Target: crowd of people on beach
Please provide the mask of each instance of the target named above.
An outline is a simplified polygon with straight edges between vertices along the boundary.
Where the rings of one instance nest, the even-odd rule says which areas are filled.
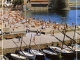
[[[2,18],[3,22],[4,28],[8,28],[13,30],[11,31],[15,31],[16,28],[18,32],[19,28],[24,29],[25,29],[26,33],[31,29],[29,28],[33,28],[40,27],[40,30],[39,31],[43,30],[41,29],[51,28],[53,33],[54,33],[54,30],[64,30],[64,28],[69,29],[69,28],[68,24],[59,24],[55,22],[57,21],[51,22],[51,20],[47,21],[49,22],[42,20],[38,20],[35,18],[29,17],[31,18],[25,18],[22,16],[20,11],[19,10],[15,11],[9,11],[11,10],[8,11],[4,11],[3,14]],[[1,17],[1,13],[0,15]],[[38,30],[37,28],[36,30]]]

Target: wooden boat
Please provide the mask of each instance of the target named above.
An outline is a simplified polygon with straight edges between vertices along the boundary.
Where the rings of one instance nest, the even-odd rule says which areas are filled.
[[[74,59],[74,52],[70,49],[66,47],[67,48],[62,49],[58,47],[56,47],[50,46],[50,50],[51,48],[54,52],[54,50],[59,53],[61,53],[61,55],[63,58],[64,59],[72,59],[70,60]]]
[[[80,45],[76,44],[73,46],[73,48],[75,52],[75,58],[78,58],[80,59]],[[76,56],[77,56],[78,57],[76,57]]]
[[[30,59],[31,59],[35,60],[35,56],[34,55],[29,53],[26,51],[18,51],[18,53],[29,58]]]
[[[37,50],[33,49],[29,49],[28,52],[34,55],[35,55],[35,59],[38,60],[45,60],[45,55],[41,52]]]
[[[38,47],[38,45],[36,45],[37,44],[33,41],[31,41],[32,37],[32,33],[31,36],[31,40],[30,38],[29,48],[24,50],[27,51],[29,53],[34,55],[35,56],[35,60],[45,60],[45,55],[41,52],[40,51],[35,49],[31,49],[30,44],[31,46],[31,42],[34,42],[34,44]],[[35,40],[35,36],[34,39],[32,40]]]
[[[61,48],[57,47],[50,46],[49,48],[54,51],[58,53],[62,52],[61,51]]]
[[[0,59],[1,60],[8,60],[10,59],[5,56],[1,56]]]
[[[66,59],[74,60],[74,56],[76,55],[73,54],[75,53],[69,50],[63,49],[61,54],[65,60]]]
[[[80,45],[76,44],[73,46],[73,49],[76,51],[74,52],[80,53]]]
[[[27,58],[23,56],[16,54],[11,53],[7,53],[6,55],[9,59],[16,60],[26,60]]]
[[[44,49],[43,50],[43,51],[45,54],[47,58],[52,59],[59,60],[59,57],[57,53],[53,51],[49,50],[51,49],[46,48]]]

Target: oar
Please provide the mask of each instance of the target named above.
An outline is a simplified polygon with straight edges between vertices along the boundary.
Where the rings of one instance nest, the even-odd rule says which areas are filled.
[[[46,56],[45,55],[39,47],[35,42],[36,41],[33,41],[36,46],[37,46],[39,51],[44,54],[45,58]]]
[[[20,49],[21,51],[22,41],[23,39],[21,35],[21,40]]]
[[[26,41],[21,40],[23,41],[26,46],[27,47],[28,47],[26,43],[24,42]]]
[[[73,39],[75,39],[76,28],[76,24],[75,26],[74,33]],[[73,47],[73,40],[72,42],[72,49]]]
[[[63,44],[65,39],[65,35],[67,34],[64,34],[62,45],[62,49],[63,48]],[[66,33],[65,25],[64,27],[65,31],[64,29],[63,33]]]
[[[75,43],[76,41],[70,37],[64,33],[58,30],[60,32],[63,34],[65,34],[65,36],[74,41]]]
[[[76,32],[76,26],[75,24],[75,29],[74,30],[69,27],[70,29],[74,31],[79,35],[80,35],[80,33]]]
[[[16,44],[17,43],[12,40],[15,45],[17,46],[16,51],[18,47],[18,45]]]
[[[41,50],[37,44],[33,41],[34,43],[38,48],[38,51],[40,49]]]
[[[54,35],[54,36],[58,41],[63,42],[64,46],[65,45],[70,49],[73,51],[70,47],[67,46],[67,44],[66,44]]]
[[[21,47],[22,47],[23,36],[21,34],[21,39],[20,50],[23,54],[25,57],[25,55],[22,51]],[[28,57],[27,56],[27,58],[28,58]]]
[[[70,37],[64,33],[60,31],[61,33],[66,35],[66,37],[67,37],[72,40],[72,45],[74,40],[75,43],[76,41]],[[73,49],[73,46],[72,47]]]
[[[29,44],[29,48],[30,48],[32,36],[32,35],[31,33],[30,43]]]

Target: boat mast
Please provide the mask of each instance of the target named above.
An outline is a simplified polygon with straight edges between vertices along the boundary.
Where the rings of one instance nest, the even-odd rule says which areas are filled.
[[[75,24],[74,33],[73,39],[75,40],[75,36],[77,35],[75,35],[76,31],[76,26]],[[72,49],[73,47],[74,42],[72,40]],[[75,42],[76,42],[77,41],[75,41]]]
[[[62,50],[63,48],[64,43],[66,32],[66,28],[64,24],[64,27],[63,34],[64,32],[63,36],[64,35],[62,43]]]
[[[21,34],[21,39],[20,50],[21,50],[22,43],[23,39],[23,36]]]
[[[32,35],[31,33],[30,43],[29,44],[29,48],[30,48],[32,36]]]

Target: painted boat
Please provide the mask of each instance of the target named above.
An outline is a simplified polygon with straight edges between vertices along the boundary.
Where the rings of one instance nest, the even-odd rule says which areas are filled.
[[[16,54],[11,53],[7,53],[6,55],[9,59],[18,60],[26,60],[27,58],[23,56]]]
[[[37,57],[34,58],[37,60],[45,60],[45,55],[41,52],[37,50],[33,49],[30,49],[29,52]]]
[[[67,48],[62,49],[58,47],[56,47],[50,46],[50,50],[51,48],[54,52],[54,50],[59,53],[61,53],[61,55],[63,58],[64,59],[72,59],[70,60],[74,59],[74,52],[70,49],[66,47]]]
[[[43,49],[43,51],[45,54],[47,58],[52,59],[59,60],[59,57],[57,53],[53,51],[49,50],[51,49],[45,48],[47,49]]]
[[[57,47],[50,46],[49,48],[54,51],[58,53],[62,52],[61,51],[61,48]]]
[[[29,58],[30,59],[31,59],[35,60],[35,56],[34,55],[29,53],[26,51],[18,51],[18,53]]]
[[[75,52],[75,58],[79,58],[80,60],[80,45],[76,44],[73,46],[73,48]]]
[[[5,56],[1,56],[0,59],[1,60],[9,60],[9,58]]]

